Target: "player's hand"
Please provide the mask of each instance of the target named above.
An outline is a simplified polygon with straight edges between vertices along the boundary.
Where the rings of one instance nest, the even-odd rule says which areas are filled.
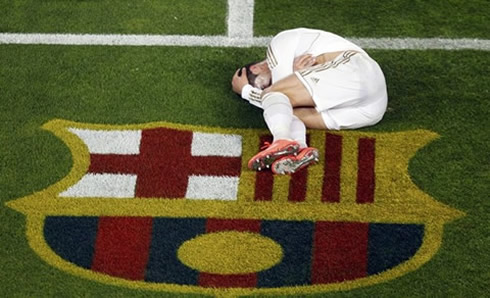
[[[243,69],[238,69],[235,73],[232,79],[232,88],[234,92],[240,95],[241,95],[241,92],[244,86],[248,84],[248,81],[246,73],[246,68],[241,68]]]
[[[302,55],[295,58],[293,62],[293,69],[294,71],[298,71],[314,65],[316,61],[314,57],[310,54],[304,54],[306,55]]]

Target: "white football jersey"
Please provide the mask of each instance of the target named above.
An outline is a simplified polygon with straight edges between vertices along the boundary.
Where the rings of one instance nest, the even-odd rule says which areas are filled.
[[[293,73],[293,64],[294,58],[306,54],[317,56],[324,53],[352,50],[366,53],[360,47],[349,41],[335,34],[321,30],[302,28],[282,31],[273,38],[267,50],[267,62],[272,74],[272,84],[284,78]]]

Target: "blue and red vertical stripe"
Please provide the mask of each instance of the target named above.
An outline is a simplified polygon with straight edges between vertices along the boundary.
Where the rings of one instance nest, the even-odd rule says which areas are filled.
[[[187,218],[111,217],[88,217],[52,216],[45,219],[44,234],[46,241],[53,251],[66,260],[80,267],[120,278],[157,283],[188,285],[207,287],[253,287],[264,288],[322,284],[333,283],[356,279],[383,272],[411,258],[416,252],[422,243],[425,226],[416,224],[391,224],[348,222],[263,220]],[[257,233],[270,238],[280,244],[283,250],[283,259],[279,264],[261,272],[246,274],[223,275],[200,272],[183,264],[177,257],[177,250],[184,242],[202,234],[217,232],[226,230],[241,231]]]

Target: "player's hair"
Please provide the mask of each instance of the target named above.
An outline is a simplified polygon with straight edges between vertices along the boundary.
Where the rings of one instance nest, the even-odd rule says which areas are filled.
[[[250,69],[251,66],[256,64],[260,62],[256,61],[248,64],[244,66],[246,70],[246,74],[249,84],[255,87],[255,81],[257,77],[257,75],[252,73],[252,72]],[[241,69],[240,71],[240,76],[241,74]]]

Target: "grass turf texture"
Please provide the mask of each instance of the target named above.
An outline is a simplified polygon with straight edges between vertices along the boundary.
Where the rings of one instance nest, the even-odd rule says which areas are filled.
[[[273,35],[280,31],[296,27],[306,27],[317,28],[337,33],[343,36],[360,37],[434,37],[457,38],[483,38],[488,39],[490,35],[488,28],[490,21],[490,2],[483,0],[466,1],[454,0],[413,1],[409,0],[381,1],[367,1],[359,0],[347,1],[339,0],[317,1],[313,3],[309,1],[281,0],[257,0],[255,4],[255,18],[262,21],[254,24],[255,35]]]
[[[256,0],[254,19],[262,21],[254,23],[255,36],[273,35],[282,30],[297,27],[309,27],[322,29],[346,36],[365,37],[404,37],[489,38],[490,32],[487,28],[490,21],[490,2],[483,0],[465,1],[453,0],[419,1],[399,0],[384,2],[371,1],[367,8],[365,1],[360,0],[348,1],[336,0],[309,2],[311,1],[277,0],[272,1]],[[162,34],[216,35],[226,34],[225,19],[227,3],[223,0],[212,0],[132,1],[128,0],[118,1],[116,7],[112,1],[43,1],[29,0],[13,1],[0,2],[0,32],[85,33]]]
[[[5,207],[3,203],[44,188],[64,177],[70,169],[71,159],[68,150],[58,138],[38,128],[53,117],[83,122],[121,124],[160,121],[230,127],[265,127],[259,111],[239,100],[230,90],[230,78],[237,67],[262,55],[264,49],[236,49],[161,47],[157,48],[109,47],[29,46],[1,45],[0,52],[1,111],[0,158],[3,167],[0,175],[1,199],[0,211],[2,240],[0,282],[0,296],[105,296],[128,295],[139,297],[162,296],[162,293],[137,291],[100,284],[69,275],[45,264],[27,246],[24,231],[24,216]],[[419,187],[437,200],[467,213],[466,217],[445,226],[442,247],[431,261],[416,271],[389,282],[345,292],[323,294],[317,296],[349,297],[398,296],[400,292],[413,297],[438,296],[483,296],[488,286],[488,271],[486,267],[490,260],[486,252],[489,244],[488,226],[490,205],[487,199],[489,171],[488,134],[485,124],[488,118],[490,85],[487,76],[489,69],[490,53],[466,51],[369,51],[385,71],[390,93],[389,112],[378,126],[364,130],[395,131],[423,128],[437,132],[441,137],[420,151],[410,164],[410,175]]]
[[[155,34],[221,35],[225,33],[223,17],[226,13],[227,5],[225,0],[182,0],[160,1],[156,0],[138,1],[125,0],[116,2],[108,0],[98,1],[43,1],[29,0],[13,1],[0,1],[0,32],[55,33],[115,33],[134,34],[138,33]]]

